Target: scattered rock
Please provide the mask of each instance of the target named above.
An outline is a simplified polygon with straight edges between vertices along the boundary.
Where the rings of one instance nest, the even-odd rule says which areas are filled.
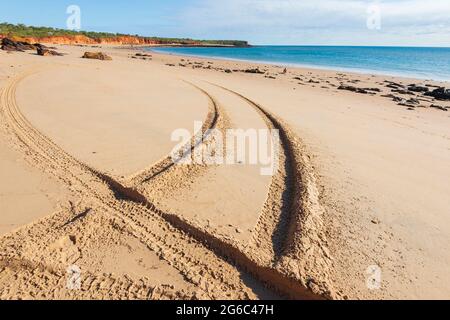
[[[405,89],[393,89],[392,92],[393,92],[406,95],[414,95],[415,93]]]
[[[258,74],[264,74],[265,72],[258,69],[260,68],[255,68],[253,69],[248,69],[244,70],[245,73]]]
[[[152,57],[152,55],[151,54],[137,53],[136,52],[135,56],[140,57]],[[184,61],[183,59],[182,61]]]
[[[22,52],[28,50],[36,50],[36,46],[26,42],[17,42],[12,40],[8,38],[4,38],[3,37],[1,45],[2,44],[1,48],[2,50],[11,52],[14,51]]]
[[[425,86],[421,86],[414,84],[412,84],[408,86],[408,90],[414,92],[424,93],[429,92],[429,88]]]
[[[82,58],[87,59],[107,60],[111,60],[113,59],[109,56],[101,52],[85,52],[85,53],[82,57]]]
[[[445,107],[433,104],[429,107],[433,108],[443,111],[447,111],[449,110]]]
[[[395,102],[400,102],[405,103],[406,101],[406,99],[396,96],[394,96],[392,100]]]
[[[433,88],[439,88],[441,87],[436,85],[430,84],[425,84],[426,87]]]
[[[399,106],[404,106],[410,108],[415,109],[416,105],[411,104],[404,102],[398,103]]]
[[[407,100],[406,103],[414,105],[419,105],[420,103],[421,102],[417,99],[415,98],[411,98]]]
[[[366,89],[362,88],[358,88],[353,86],[345,85],[340,85],[338,88],[338,90],[345,90],[349,91],[363,94],[367,94],[369,93]]]
[[[383,82],[388,83],[388,85],[386,87],[394,89],[403,89],[406,87],[403,85],[395,82],[389,81],[388,82],[387,80]]]
[[[450,100],[450,89],[447,89],[443,87],[438,88],[430,92],[425,93],[426,96],[430,96],[433,97],[438,100]]]
[[[377,88],[364,88],[364,90],[374,92],[381,92],[381,89]]]
[[[40,56],[62,56],[62,54],[57,52],[57,51],[52,50],[44,48],[45,47],[38,47],[37,50],[37,54]]]

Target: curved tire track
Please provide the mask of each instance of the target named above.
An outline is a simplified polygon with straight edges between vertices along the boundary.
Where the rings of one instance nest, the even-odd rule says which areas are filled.
[[[15,79],[2,93],[3,112],[10,132],[14,134],[21,143],[22,148],[34,164],[39,166],[63,181],[79,194],[95,197],[99,208],[103,209],[129,226],[135,236],[152,250],[160,253],[161,257],[178,270],[190,281],[213,295],[216,291],[222,292],[229,297],[245,299],[253,296],[242,283],[240,271],[245,270],[270,287],[288,297],[296,299],[319,299],[323,297],[316,294],[295,275],[285,272],[283,268],[275,268],[252,258],[239,245],[228,239],[219,239],[200,227],[195,226],[179,217],[159,210],[135,189],[127,188],[112,178],[80,162],[65,152],[31,125],[19,111],[15,98],[15,91],[18,83],[28,75],[24,75]],[[204,274],[200,278],[195,274]]]
[[[282,150],[279,169],[272,179],[268,196],[255,229],[256,233],[252,240],[253,254],[261,257],[261,251],[264,252],[265,263],[292,269],[292,264],[298,265],[300,276],[310,289],[321,293],[328,297],[333,295],[330,285],[329,274],[331,259],[326,243],[323,219],[324,210],[319,202],[319,192],[316,185],[316,180],[300,141],[287,125],[259,104],[242,94],[222,86],[208,82],[208,83],[232,94],[243,100],[258,112],[269,129],[279,130]]]
[[[113,179],[81,163],[65,152],[31,125],[19,111],[15,98],[16,88],[19,82],[32,73],[28,73],[16,78],[3,90],[1,98],[2,112],[6,120],[7,129],[18,141],[22,150],[33,165],[36,165],[66,183],[71,190],[83,197],[93,197],[99,209],[109,212],[128,226],[133,232],[134,236],[178,270],[191,282],[206,290],[214,297],[245,299],[254,297],[242,282],[240,272],[234,267],[180,230],[174,227],[160,216],[141,204],[142,199],[129,199],[136,196],[135,190],[124,187]],[[197,274],[204,274],[200,278]],[[55,232],[54,229],[47,232]]]
[[[202,143],[204,132],[216,128],[219,118],[221,115],[217,101],[207,92],[201,88],[190,82],[184,81],[199,91],[209,99],[209,110],[200,132],[195,133],[190,142],[179,150],[185,158],[186,157],[192,155],[197,147],[199,147]],[[163,159],[154,164],[149,168],[142,171],[132,176],[127,180],[126,184],[137,187],[159,176],[176,165],[175,164],[170,154]]]

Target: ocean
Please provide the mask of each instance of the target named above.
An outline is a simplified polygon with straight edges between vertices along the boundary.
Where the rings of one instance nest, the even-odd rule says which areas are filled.
[[[334,46],[256,46],[247,48],[185,47],[170,47],[148,48],[153,51],[180,55],[238,60],[274,64],[288,66],[299,66],[332,70],[398,76],[445,81],[450,81],[450,48],[401,47],[356,47]]]

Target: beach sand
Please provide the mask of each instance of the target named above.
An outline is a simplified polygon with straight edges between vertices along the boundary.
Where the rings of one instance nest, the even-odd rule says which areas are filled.
[[[1,117],[0,148],[0,299],[257,299],[280,298],[309,299],[447,299],[450,295],[450,279],[446,268],[450,262],[450,197],[450,113],[431,106],[450,107],[450,102],[434,101],[419,94],[392,92],[392,84],[448,85],[431,81],[298,68],[240,62],[165,55],[135,49],[106,46],[99,48],[57,45],[63,57],[40,57],[31,52],[13,53],[0,52]],[[280,166],[274,177],[260,175],[260,165],[171,165],[169,154],[177,143],[170,138],[175,129],[185,129],[194,134],[194,121],[202,121],[205,129],[278,129],[281,134]],[[101,50],[114,58],[110,61],[80,59],[84,52]],[[363,94],[337,88],[342,84],[369,89]],[[263,74],[241,72],[257,67]],[[73,269],[81,272],[80,283],[73,276]]]

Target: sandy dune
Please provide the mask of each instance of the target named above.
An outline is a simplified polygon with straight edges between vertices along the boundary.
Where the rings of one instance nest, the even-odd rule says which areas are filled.
[[[153,54],[153,60],[130,59],[136,51],[107,47],[102,49],[113,57],[113,61],[87,61],[80,59],[85,48],[62,46],[57,50],[68,54],[63,57],[40,57],[27,53],[6,54],[0,51],[1,117],[0,162],[2,166],[0,233],[10,232],[0,238],[0,298],[128,299],[259,299],[279,297],[300,299],[435,298],[447,298],[450,290],[446,267],[450,261],[449,244],[450,118],[446,112],[431,108],[407,109],[382,96],[390,92],[383,81],[388,80],[409,84],[416,80],[298,69],[291,69],[284,75],[280,67],[260,65],[273,79],[262,75],[223,71],[249,68],[251,64]],[[171,131],[178,128],[193,130],[194,120],[204,121],[204,129],[252,128],[281,130],[281,167],[273,177],[260,176],[258,166],[242,165],[231,166],[173,165],[168,157],[175,143],[170,140]],[[368,290],[366,269],[373,264],[379,266],[382,273],[382,287],[377,290]],[[363,95],[336,89],[340,83],[356,83],[362,87],[379,88],[379,93]],[[67,287],[67,268],[74,266],[81,270],[80,288],[74,291]]]

